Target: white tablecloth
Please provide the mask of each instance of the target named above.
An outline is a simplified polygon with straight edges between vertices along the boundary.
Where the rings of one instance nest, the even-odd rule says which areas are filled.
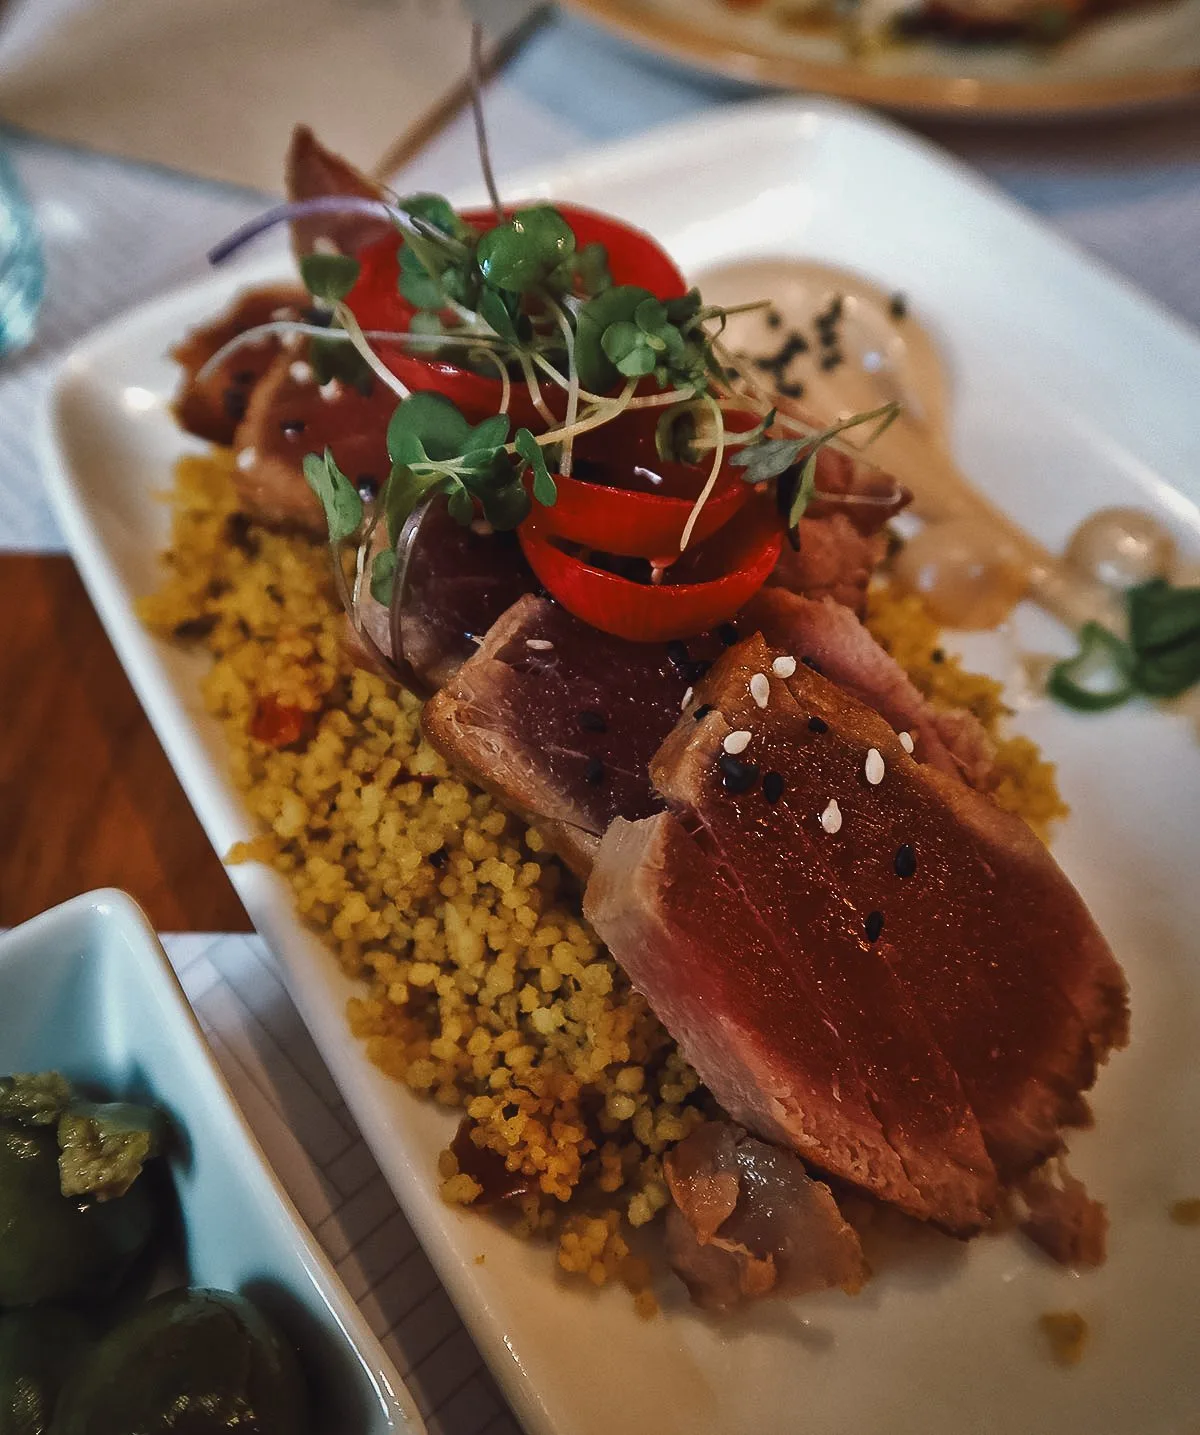
[[[341,1105],[260,944],[245,938],[172,938],[169,947],[252,1123],[303,1210],[413,1384],[434,1431],[453,1435],[502,1435],[516,1428]],[[49,269],[47,296],[35,346],[0,369],[0,548],[54,550],[63,546],[40,490],[32,438],[34,415],[52,368],[76,338],[106,318],[203,270],[203,251],[263,204],[254,194],[13,136],[10,145],[41,222]],[[1200,110],[1050,128],[928,124],[921,127],[1182,317],[1200,325]],[[613,140],[747,96],[740,86],[688,74],[641,55],[574,20],[558,18],[539,32],[490,88],[488,103],[494,158],[501,172],[559,158],[580,147]],[[476,161],[469,119],[461,115],[399,179],[401,187],[453,189],[476,178]],[[291,1099],[286,1123],[276,1093],[299,1082],[310,1097],[300,1122]]]

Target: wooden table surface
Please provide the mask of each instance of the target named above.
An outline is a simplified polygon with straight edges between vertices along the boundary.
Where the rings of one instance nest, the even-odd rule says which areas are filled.
[[[75,894],[101,886],[123,887],[140,902],[159,931],[249,931],[249,920],[190,807],[112,649],[69,558],[55,555],[0,554],[0,928],[14,925]]]

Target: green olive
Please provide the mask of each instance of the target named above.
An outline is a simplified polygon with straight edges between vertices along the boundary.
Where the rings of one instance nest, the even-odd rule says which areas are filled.
[[[0,1316],[0,1435],[47,1435],[58,1394],[92,1338],[88,1323],[79,1313],[50,1307],[12,1311]]]
[[[155,1220],[154,1204],[144,1182],[138,1182],[126,1195],[108,1201],[85,1203],[64,1197],[60,1190],[59,1147],[53,1128],[33,1127],[0,1121],[0,1308],[58,1300],[99,1298],[111,1293],[152,1236]]]
[[[98,1344],[63,1394],[55,1422],[56,1435],[213,1435],[234,1430],[240,1435],[303,1435],[308,1428],[306,1397],[296,1356],[253,1305],[239,1296],[212,1290],[182,1290],[163,1294],[136,1311]]]

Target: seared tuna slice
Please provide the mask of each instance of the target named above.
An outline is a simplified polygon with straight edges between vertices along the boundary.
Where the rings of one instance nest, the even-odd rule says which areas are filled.
[[[866,1015],[891,989],[956,1075],[1003,1182],[1012,1180],[1061,1147],[1060,1129],[1076,1112],[1078,1094],[1093,1083],[1098,1062],[1128,1037],[1124,976],[1077,893],[1029,827],[962,783],[909,756],[887,722],[802,663],[776,676],[772,651],[757,638],[730,652],[699,692],[715,709],[701,724],[676,728],[651,770],[659,790],[704,831],[757,910],[781,931],[792,931],[807,960],[839,962],[847,956],[814,940],[834,912],[861,949],[851,969]],[[733,729],[752,734],[739,760],[763,775],[743,791],[731,791],[720,761],[723,739]],[[872,1088],[883,1103],[887,1088]]]
[[[754,599],[746,612],[746,627],[755,623],[771,643],[776,643],[884,717],[896,731],[908,731],[914,740],[914,758],[957,776],[985,791],[994,780],[994,750],[986,732],[973,716],[964,710],[938,711],[919,692],[904,671],[846,606],[827,597],[819,600],[769,587]]]
[[[328,532],[324,515],[303,474],[303,456],[330,448],[340,467],[361,490],[374,494],[386,479],[390,468],[386,445],[386,427],[398,401],[392,391],[373,379],[367,392],[336,379],[318,386],[310,364],[293,352],[280,353],[253,392],[247,411],[233,438],[237,450],[235,480],[242,508],[264,523],[301,529],[321,538]]]
[[[865,611],[867,590],[872,576],[886,554],[886,539],[882,533],[863,535],[843,512],[835,512],[826,517],[805,517],[796,525],[795,546],[785,545],[768,584],[817,599],[828,597],[861,617]]]
[[[606,834],[585,897],[585,913],[728,1114],[760,1135],[796,1150],[809,1161],[921,1216],[929,1211],[884,1132],[848,1041],[827,1017],[816,975],[806,963],[781,956],[775,936],[743,898],[731,873],[711,857],[674,815],[666,813],[638,822],[615,821]]]
[[[667,1216],[666,1248],[670,1264],[687,1286],[696,1304],[719,1311],[767,1294],[790,1296],[839,1286],[851,1294],[859,1289],[868,1274],[858,1238],[842,1217],[828,1187],[810,1178],[801,1161],[790,1152],[760,1142],[729,1122],[707,1122],[672,1149],[664,1164],[674,1203]]]
[[[630,643],[589,628],[550,600],[530,594],[517,602],[490,630],[477,652],[427,704],[422,718],[426,735],[436,748],[511,806],[541,823],[552,840],[567,839],[564,854],[577,870],[586,871],[596,841],[616,815],[642,817],[662,807],[650,785],[649,761],[679,716],[683,696],[697,675],[689,666],[697,660],[671,645]],[[694,639],[686,651],[697,654],[704,644]],[[721,645],[709,640],[706,650],[715,653]]]
[[[239,295],[225,312],[206,325],[191,331],[171,351],[171,357],[185,370],[174,404],[175,414],[183,429],[211,442],[228,445],[246,413],[253,390],[282,349],[278,335],[268,335],[237,348],[200,382],[198,372],[223,346],[245,331],[279,319],[298,319],[310,301],[307,291],[296,285],[276,285],[251,290]]]

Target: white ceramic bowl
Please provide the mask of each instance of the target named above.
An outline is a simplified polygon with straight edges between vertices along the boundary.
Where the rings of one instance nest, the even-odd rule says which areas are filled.
[[[425,1427],[410,1395],[270,1168],[224,1082],[154,931],[135,901],[117,890],[81,895],[0,937],[0,1073],[57,1069],[73,1081],[117,1098],[148,1099],[167,1112],[178,1140],[168,1162],[181,1209],[189,1283],[244,1293],[271,1315],[299,1347],[314,1395],[314,1435],[422,1435]]]

